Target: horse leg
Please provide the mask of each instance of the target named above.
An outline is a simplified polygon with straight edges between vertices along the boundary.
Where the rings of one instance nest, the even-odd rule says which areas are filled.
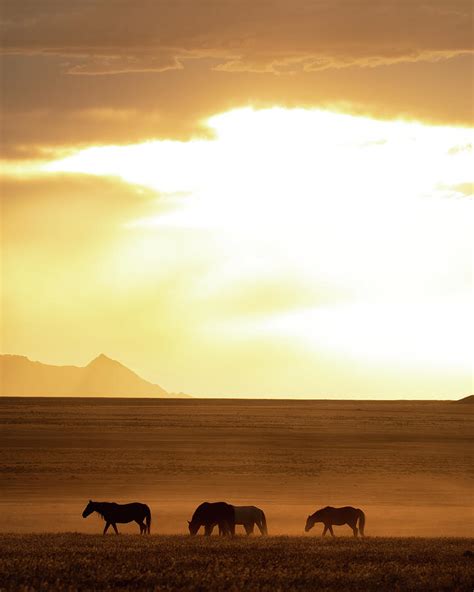
[[[135,520],[135,521],[138,525],[140,529],[140,535],[141,535],[145,532],[146,528],[143,522],[138,521],[140,520]]]
[[[226,521],[221,522],[221,527],[223,532],[223,536],[234,536],[235,534],[235,524],[231,524],[233,523]]]
[[[358,516],[359,533],[363,538],[365,535],[364,531],[365,525],[365,515],[363,511],[359,509]],[[356,518],[356,522],[357,524],[357,520]]]
[[[322,533],[322,537],[325,537],[328,529],[328,527],[329,526],[325,525]]]
[[[103,535],[105,535],[110,525],[110,523],[108,522],[106,522],[103,532]]]
[[[114,530],[117,535],[119,534],[116,524],[117,523],[112,523],[112,526]]]
[[[253,534],[254,530],[254,523],[245,523],[244,526],[247,536]]]
[[[265,528],[264,524],[260,519],[257,523],[257,526],[262,536],[264,536],[267,534]]]
[[[329,525],[328,528],[332,537],[335,537],[333,530],[332,525]]]
[[[210,524],[206,524],[205,526],[205,530],[204,532],[205,536],[210,536],[212,533],[214,526],[215,525]]]
[[[358,529],[355,523],[349,523],[349,526],[352,528],[354,537],[358,537]]]

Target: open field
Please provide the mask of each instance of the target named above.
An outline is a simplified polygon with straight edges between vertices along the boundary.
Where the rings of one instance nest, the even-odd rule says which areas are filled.
[[[40,535],[0,535],[0,587],[1,591],[16,590],[126,590],[247,591],[337,590],[364,591],[456,591],[471,592],[474,581],[474,558],[465,552],[473,548],[474,540],[458,539],[379,538],[360,540],[342,538],[335,540],[298,537],[237,538],[233,540],[199,537],[158,536],[144,537],[135,536],[105,537],[68,533]]]
[[[0,400],[0,532],[18,533],[64,531],[101,532],[103,525],[95,515],[84,521],[80,515],[88,499],[123,502],[142,501],[149,504],[153,513],[152,534],[184,534],[193,509],[201,502],[225,500],[236,505],[256,504],[266,511],[270,534],[301,535],[307,514],[324,505],[351,505],[363,508],[367,516],[366,533],[371,536],[473,536],[473,406],[444,402],[406,402],[231,400],[35,399],[4,398]],[[120,526],[121,533],[136,533],[136,525]],[[336,535],[350,535],[348,527],[335,527]],[[320,525],[310,534],[320,534]]]

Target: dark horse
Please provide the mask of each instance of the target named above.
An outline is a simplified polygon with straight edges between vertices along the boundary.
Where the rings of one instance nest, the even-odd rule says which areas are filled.
[[[204,526],[204,534],[209,537],[215,524],[218,524],[219,530],[224,536],[235,535],[235,516],[234,507],[224,502],[219,502],[213,503],[205,502],[198,506],[193,515],[191,521],[188,521],[189,531],[192,536],[196,535],[201,526]]]
[[[324,525],[322,536],[325,536],[328,529],[333,538],[335,536],[332,527],[334,525],[341,525],[348,524],[353,531],[354,537],[358,537],[358,532],[364,537],[365,515],[363,511],[349,506],[338,508],[328,506],[317,511],[308,517],[306,522],[305,531],[308,532],[317,523],[323,523]],[[359,527],[357,529],[357,522]]]
[[[150,508],[146,504],[138,503],[121,504],[106,502],[97,502],[90,500],[88,504],[84,510],[82,515],[84,519],[93,512],[97,512],[106,522],[103,533],[105,536],[110,524],[118,535],[117,523],[128,523],[134,521],[140,526],[140,534],[150,534],[151,516]]]

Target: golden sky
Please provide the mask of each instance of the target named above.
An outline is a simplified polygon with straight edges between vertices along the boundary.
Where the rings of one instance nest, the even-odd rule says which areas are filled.
[[[2,58],[2,351],[58,364],[84,364],[102,351],[169,390],[211,396],[454,398],[472,392],[473,322],[472,67],[471,2],[448,0],[415,3],[400,1],[129,1],[7,1],[1,2]]]

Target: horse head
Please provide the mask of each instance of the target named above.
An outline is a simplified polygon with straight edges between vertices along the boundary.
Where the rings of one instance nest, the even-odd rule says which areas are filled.
[[[323,522],[324,514],[323,510],[326,510],[324,509],[320,509],[313,514],[309,516],[308,517],[306,522],[305,531],[306,532],[308,532],[316,523]]]
[[[87,505],[82,514],[82,517],[85,518],[95,511],[95,502],[94,502],[91,500],[90,499]]]
[[[199,523],[191,521],[188,521],[188,525],[189,531],[191,536],[195,536],[197,533],[200,527]]]
[[[307,532],[313,528],[315,524],[315,523],[319,521],[318,519],[317,512],[316,513],[307,517],[305,528],[305,532]]]

